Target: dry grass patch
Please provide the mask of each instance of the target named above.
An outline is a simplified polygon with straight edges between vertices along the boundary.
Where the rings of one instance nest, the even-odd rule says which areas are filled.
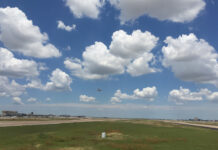
[[[155,144],[162,143],[171,142],[169,141],[171,140],[162,138],[154,137],[152,138],[146,138],[146,142],[151,144]]]
[[[179,138],[171,139],[165,138],[153,137],[149,137],[151,138],[147,138],[145,139],[146,143],[151,144],[167,143],[180,142],[187,142],[187,139],[183,138]]]
[[[117,130],[110,130],[112,131],[107,131],[106,134],[106,139],[113,140],[123,140],[125,136],[124,134]]]
[[[129,120],[125,121],[122,122],[128,122],[126,123],[130,122],[129,123],[139,124],[152,125],[160,127],[175,127],[176,125],[171,123],[167,123],[162,121],[156,120]]]
[[[39,144],[36,144],[35,146],[37,149],[41,147],[43,145]]]
[[[107,134],[107,138],[111,140],[122,140],[124,136],[122,135],[124,134],[116,132],[112,132]]]
[[[59,149],[60,150],[95,150],[93,148],[89,147],[68,147]]]
[[[123,144],[114,143],[110,144],[111,147],[122,150],[152,150],[152,148],[148,145],[144,143],[138,144]]]

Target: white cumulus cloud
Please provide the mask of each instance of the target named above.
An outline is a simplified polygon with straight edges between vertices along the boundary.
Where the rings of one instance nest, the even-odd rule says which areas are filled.
[[[53,71],[50,77],[50,81],[46,83],[45,88],[44,86],[44,90],[51,91],[71,91],[71,87],[70,86],[72,82],[72,79],[69,77],[70,76],[61,70],[57,68],[57,69]]]
[[[65,0],[66,6],[68,6],[71,12],[73,13],[76,18],[80,18],[87,17],[94,19],[97,19],[100,13],[100,9],[104,6],[104,0]]]
[[[10,77],[20,78],[23,77],[31,77],[38,76],[39,74],[38,68],[39,66],[36,62],[32,60],[22,59],[18,59],[14,57],[13,52],[12,54],[9,50],[0,47],[0,75]]]
[[[121,103],[123,101],[117,97],[111,97],[110,101],[111,101],[112,104]]]
[[[13,7],[8,7],[4,8],[0,8],[0,41],[3,42],[4,46],[13,51],[21,53],[26,56],[30,56],[40,58],[44,58],[57,57],[61,56],[61,54],[57,48],[53,45],[48,42],[49,39],[47,34],[45,33],[41,33],[39,27],[34,25],[33,24],[32,20],[29,20],[23,11],[16,7],[12,8]]]
[[[33,103],[37,102],[37,99],[32,97],[26,100],[28,101],[26,102]]]
[[[165,42],[167,45],[162,48],[162,51],[164,56],[163,61],[163,66],[171,68],[177,78],[178,78],[185,81],[190,81],[198,83],[207,83],[211,84],[218,85],[218,63],[217,61],[218,55],[214,48],[207,42],[203,39],[198,39],[194,34],[191,34],[187,35],[182,35],[177,38],[169,37],[166,38]]]
[[[149,61],[150,63],[154,58],[153,54],[151,53],[144,53],[142,56],[135,59],[127,66],[127,70],[126,71],[132,76],[138,76],[146,74],[158,72],[159,70],[155,68],[150,67]]]
[[[197,101],[209,100],[210,101],[218,101],[218,92],[213,92],[207,89],[200,89],[199,91],[195,92],[190,91],[190,89],[185,89],[187,88],[180,87],[180,89],[179,90],[175,89],[169,92],[168,100],[169,98],[169,100],[174,102],[178,104],[183,104],[184,102]]]
[[[60,29],[70,32],[71,32],[71,31],[76,29],[76,25],[74,24],[70,26],[69,25],[65,25],[63,21],[59,20],[56,22],[58,23],[57,28]]]
[[[9,97],[17,97],[25,93],[25,89],[27,89],[22,85],[18,84],[15,80],[10,81],[7,77],[3,76],[0,76],[0,96]]]
[[[138,89],[134,90],[134,96],[138,98],[139,99],[145,99],[150,101],[154,101],[154,100],[158,94],[156,87],[148,87],[144,88],[142,90]]]
[[[12,99],[14,102],[14,104],[21,105],[23,105],[23,103],[20,97],[13,97],[13,99]]]
[[[51,98],[47,97],[46,100],[48,102],[52,101],[51,100]]]
[[[113,33],[112,40],[109,50],[104,43],[100,42],[96,42],[92,45],[87,47],[86,48],[82,55],[83,60],[75,58],[72,59],[68,58],[64,61],[65,67],[72,71],[72,75],[85,79],[103,79],[107,78],[111,75],[115,75],[122,74],[126,72],[133,76],[138,76],[150,73],[153,73],[159,71],[155,68],[152,68],[150,64],[154,59],[154,57],[151,51],[157,44],[158,38],[153,35],[149,32],[143,32],[139,30],[134,31],[130,36],[122,30],[120,30]]]
[[[88,47],[86,49],[83,53],[83,57],[84,61],[82,62],[78,59],[66,59],[64,63],[66,67],[72,71],[72,74],[78,77],[86,79],[100,79],[108,77],[108,75],[118,74],[122,74],[124,72],[124,68],[125,60],[122,59],[111,54],[107,48],[104,44],[100,42],[96,42],[95,44]]]
[[[41,89],[39,90],[50,91],[71,91],[71,87],[72,80],[69,75],[58,68],[54,70],[49,77],[50,82],[49,80],[47,83],[43,84],[39,78],[34,78],[30,80],[29,81],[25,86],[26,88]]]
[[[115,97],[119,99],[126,99],[131,100],[132,99],[136,99],[135,95],[129,95],[125,93],[121,93],[123,92],[121,90],[117,90],[114,94],[114,98]]]
[[[124,58],[132,58],[130,59],[136,58],[140,56],[146,52],[150,52],[156,45],[159,39],[159,38],[156,37],[149,32],[147,31],[143,32],[140,30],[136,30],[131,33],[133,34],[128,35],[125,31],[121,30],[114,32],[112,36],[112,41],[110,45],[110,52],[115,55]]]
[[[83,102],[95,102],[96,98],[95,97],[91,97],[86,95],[80,95],[80,101]]]
[[[132,92],[134,93],[130,95],[126,93],[124,93],[120,90],[118,90],[115,92],[113,98],[112,96],[110,101],[113,103],[119,103],[123,101],[121,100],[136,100],[140,99],[141,100],[154,101],[158,94],[158,92],[156,88],[157,87],[147,87],[140,90],[141,89],[136,89]]]
[[[90,73],[103,75],[108,74],[120,74],[124,72],[123,67],[123,63],[124,63],[123,59],[118,58],[111,54],[110,52],[104,44],[100,42],[96,42],[95,44],[90,46],[85,49],[87,50],[83,52],[84,64],[89,70]]]
[[[38,78],[34,78],[26,81],[28,81],[28,82],[25,86],[26,88],[30,88],[41,89],[43,90],[45,86],[42,84],[40,79]]]
[[[218,101],[218,92],[211,92],[207,95],[207,99],[211,101]]]
[[[181,22],[181,23],[185,22],[189,22],[196,18],[201,11],[205,8],[206,3],[202,0],[110,0],[110,3],[117,8],[120,12],[121,13],[119,18],[120,18],[122,24],[128,21],[132,21],[142,16],[146,15],[159,20],[169,20],[173,22]]]

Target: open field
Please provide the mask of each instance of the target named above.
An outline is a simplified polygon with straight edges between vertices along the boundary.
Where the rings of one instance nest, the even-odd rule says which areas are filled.
[[[6,127],[0,127],[0,150],[185,150],[218,150],[218,131],[214,130],[196,127],[179,125],[160,121],[146,120],[126,120],[118,121],[88,122],[78,122],[61,124],[28,126]],[[102,131],[107,131],[107,139],[101,139],[100,135]]]

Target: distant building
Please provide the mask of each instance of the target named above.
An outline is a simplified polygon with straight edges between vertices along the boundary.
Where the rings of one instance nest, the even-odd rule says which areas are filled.
[[[2,115],[3,117],[8,116],[18,116],[20,114],[16,111],[2,111]]]
[[[194,121],[200,121],[200,120],[197,116],[196,118],[195,116]]]
[[[76,116],[79,118],[86,118],[86,116]]]

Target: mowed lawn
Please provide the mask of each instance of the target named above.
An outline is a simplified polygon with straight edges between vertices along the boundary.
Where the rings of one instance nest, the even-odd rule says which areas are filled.
[[[142,121],[138,122],[130,121],[116,121],[112,122],[100,122],[78,123],[69,124],[49,125],[28,126],[16,127],[6,127],[0,128],[0,150],[218,150],[218,131],[207,129],[167,124],[156,121]],[[107,132],[107,139],[101,139],[100,136],[103,131]]]

